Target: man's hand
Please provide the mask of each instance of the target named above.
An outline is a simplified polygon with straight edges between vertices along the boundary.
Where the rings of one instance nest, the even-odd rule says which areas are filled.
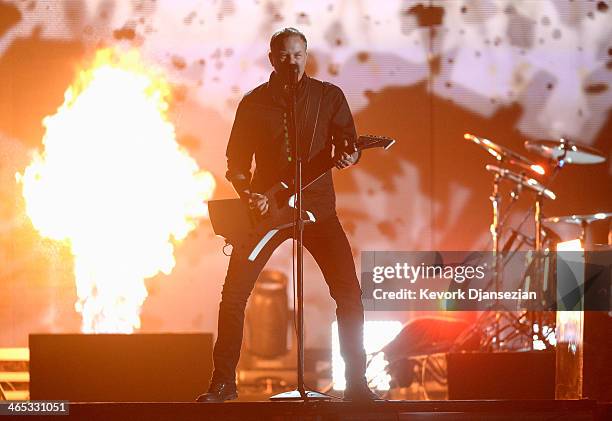
[[[257,193],[250,193],[248,199],[249,207],[253,210],[261,215],[265,214],[269,210],[268,198],[264,195]]]
[[[344,143],[343,152],[335,154],[334,159],[334,164],[336,168],[341,169],[345,168],[356,163],[359,156],[359,152],[355,151],[352,153],[347,152],[348,146],[348,142],[345,138]]]

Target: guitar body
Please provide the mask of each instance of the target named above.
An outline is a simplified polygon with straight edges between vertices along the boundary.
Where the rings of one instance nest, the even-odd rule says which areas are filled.
[[[249,209],[248,203],[241,199],[235,199],[213,200],[208,202],[209,217],[215,233],[225,238],[227,242],[235,246],[239,245],[248,247],[251,251],[248,258],[250,261],[254,261],[265,246],[283,229],[293,226],[295,207],[294,209],[293,197],[284,183],[278,183],[264,193],[268,198],[268,211],[263,215],[257,215]],[[306,224],[316,222],[313,213],[307,210],[302,210],[302,219]]]
[[[290,182],[280,181],[264,193],[268,200],[269,210],[263,215],[256,215],[244,200],[238,199],[212,200],[208,202],[209,217],[215,234],[222,236],[226,241],[234,246],[246,246],[250,251],[248,259],[253,262],[263,249],[281,230],[293,226],[295,209],[294,205],[293,188]],[[333,167],[333,160],[328,156],[321,159],[315,159],[303,168],[303,190]],[[387,149],[396,141],[387,137],[375,136],[360,136],[355,143],[355,150],[361,150],[380,147]],[[302,209],[302,220],[305,224],[314,223],[316,219],[312,212]]]

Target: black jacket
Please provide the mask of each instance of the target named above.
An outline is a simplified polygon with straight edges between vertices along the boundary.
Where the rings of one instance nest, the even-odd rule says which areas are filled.
[[[274,71],[269,80],[246,94],[239,104],[227,148],[228,170],[226,177],[230,181],[238,174],[243,174],[251,183],[251,190],[255,192],[263,192],[280,180],[282,174],[291,163],[288,159],[290,152],[288,143],[285,138],[285,132],[287,107],[284,94]],[[341,89],[333,84],[316,80],[304,75],[298,86],[297,96],[298,134],[301,151],[309,151],[308,160],[320,153],[332,155],[332,144],[341,145],[345,139],[352,141],[357,137],[352,115],[345,97]],[[313,211],[318,221],[335,214],[335,195],[331,170],[322,177],[306,188],[303,194],[304,208]],[[315,83],[323,84],[323,94],[315,134],[307,128],[314,126],[314,121],[306,122],[305,117],[308,98]],[[253,155],[255,159],[255,170],[251,181],[251,170]],[[314,120],[316,112],[312,112],[307,118]],[[316,104],[311,109],[317,110]]]

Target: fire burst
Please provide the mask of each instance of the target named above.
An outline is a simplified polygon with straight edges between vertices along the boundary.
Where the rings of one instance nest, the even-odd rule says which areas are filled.
[[[29,166],[16,178],[22,183],[27,215],[42,236],[68,244],[74,257],[74,268],[78,298],[74,308],[82,315],[82,331],[88,333],[130,333],[140,327],[140,309],[147,296],[144,280],[161,272],[169,275],[175,264],[173,253],[175,243],[185,238],[206,213],[205,201],[211,197],[215,184],[211,173],[200,170],[195,161],[176,142],[174,126],[167,117],[170,88],[163,76],[145,66],[137,51],[121,53],[111,49],[98,51],[90,68],[81,72],[74,83],[66,92],[64,101],[55,114],[42,120],[46,130],[42,141],[44,148],[42,153],[36,152]]]

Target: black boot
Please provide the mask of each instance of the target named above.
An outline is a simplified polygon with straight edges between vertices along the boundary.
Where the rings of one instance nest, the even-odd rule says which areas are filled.
[[[208,392],[201,395],[197,397],[196,401],[205,403],[222,402],[229,400],[235,400],[238,396],[237,391],[235,383],[213,383],[209,388]]]
[[[348,401],[359,402],[381,400],[379,396],[370,390],[365,379],[366,378],[355,381],[348,381],[344,393],[343,400]]]

